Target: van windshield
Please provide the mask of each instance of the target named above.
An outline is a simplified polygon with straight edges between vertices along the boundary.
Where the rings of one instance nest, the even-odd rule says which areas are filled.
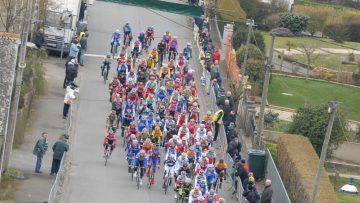
[[[71,20],[72,20],[71,16],[69,17],[70,16],[65,13],[64,14],[57,12],[52,11],[48,11],[47,14],[45,24],[47,26],[62,28],[65,26],[65,28],[71,29]]]

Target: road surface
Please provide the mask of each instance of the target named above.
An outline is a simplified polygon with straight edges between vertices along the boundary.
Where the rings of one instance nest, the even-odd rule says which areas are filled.
[[[121,27],[127,22],[131,24],[133,29],[133,33],[138,33],[145,30],[147,26],[152,25],[155,29],[155,42],[159,42],[159,38],[168,29],[174,36],[178,36],[181,48],[189,41],[193,39],[191,29],[187,28],[188,24],[188,17],[167,13],[159,12],[162,16],[144,8],[126,6],[104,2],[95,2],[88,10],[88,26],[89,32],[87,57],[85,57],[85,67],[81,67],[80,90],[75,128],[75,136],[71,150],[72,164],[70,175],[70,181],[68,201],[72,203],[83,202],[91,203],[108,202],[174,202],[174,193],[172,190],[166,196],[161,188],[161,175],[157,174],[154,187],[150,190],[146,188],[147,181],[145,178],[139,192],[136,188],[135,182],[130,182],[130,175],[127,171],[127,163],[125,160],[125,153],[123,147],[118,145],[113,154],[106,167],[104,165],[103,150],[102,145],[105,132],[105,121],[107,114],[111,111],[111,106],[108,100],[108,94],[107,87],[100,76],[100,65],[102,58],[96,56],[106,54],[110,49],[110,38],[112,33]],[[111,76],[115,74],[115,66],[110,70]]]

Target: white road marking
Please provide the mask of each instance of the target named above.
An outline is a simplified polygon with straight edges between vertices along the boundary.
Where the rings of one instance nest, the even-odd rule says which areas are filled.
[[[289,96],[293,96],[293,94],[289,93],[281,93],[284,95]]]
[[[105,55],[93,54],[84,54],[84,56],[94,57],[98,57],[103,58],[105,57]]]

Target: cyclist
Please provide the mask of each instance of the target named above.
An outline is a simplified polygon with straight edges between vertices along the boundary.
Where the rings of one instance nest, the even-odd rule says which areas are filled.
[[[115,91],[120,89],[121,92],[122,87],[119,85],[121,84],[120,81],[119,81],[117,76],[114,76],[113,80],[110,81],[109,84],[108,88],[109,90],[110,95],[109,100],[111,103],[112,101],[112,96],[115,96],[112,94],[117,94],[117,91]],[[119,93],[120,97],[122,98],[123,95]]]
[[[132,171],[130,171],[136,156],[140,151],[141,149],[139,144],[137,140],[135,140],[137,139],[133,140],[129,147],[127,153],[128,167],[128,171],[129,173]],[[130,137],[131,138],[132,134]]]
[[[104,71],[105,67],[107,68],[107,72],[106,79],[107,80],[110,68],[112,67],[110,67],[111,61],[111,54],[109,53],[107,53],[106,57],[103,59],[101,67],[101,76],[103,76]]]
[[[140,41],[140,37],[138,37],[134,42],[132,46],[131,52],[132,54],[132,58],[135,58],[136,59],[140,53],[142,49],[142,42]]]
[[[189,161],[187,157],[187,154],[184,152],[180,154],[182,155],[178,157],[176,161],[176,163],[175,170],[178,171],[179,171],[179,169],[183,167],[184,163],[187,163],[188,165]]]
[[[175,35],[171,41],[170,40],[169,47],[169,53],[168,60],[171,61],[169,60],[173,57],[174,60],[178,50],[178,43],[177,38]]]
[[[208,131],[206,137],[205,135],[205,139],[208,143],[209,147],[213,147],[213,145],[214,139],[213,141],[214,137],[212,131],[207,129]]]
[[[134,134],[137,138],[139,135],[139,133],[136,127],[136,126],[135,122],[131,122],[129,126],[127,127],[126,131],[126,135],[127,137],[131,135],[132,134]]]
[[[208,186],[207,188],[206,181],[204,180],[202,180],[198,182],[198,187],[199,187],[203,197],[204,196],[206,195],[208,191]]]
[[[200,124],[199,127],[196,132],[196,138],[195,136],[196,141],[200,141],[201,139],[205,137],[207,132],[206,131],[205,126],[204,124]]]
[[[157,45],[157,49],[159,57],[160,63],[158,64],[162,65],[163,60],[167,47],[166,42],[167,41],[163,40]]]
[[[128,41],[130,42],[126,45],[129,46],[130,44],[131,34],[132,30],[130,25],[131,24],[127,23],[123,26],[124,38],[124,43],[123,43],[125,46],[127,36],[129,39]]]
[[[116,47],[120,46],[121,34],[119,29],[118,29],[112,34],[111,41],[111,46],[110,53],[112,53],[114,44],[115,42]]]
[[[149,46],[151,45],[151,41],[154,40],[154,36],[155,32],[154,34],[154,28],[150,26],[149,26],[146,31],[146,44],[149,40]]]
[[[115,147],[115,146],[117,143],[116,128],[112,128],[108,130],[107,135],[104,139],[104,145],[103,143],[104,149],[104,156],[106,156],[106,153],[109,146],[110,148],[110,152],[109,156],[111,156],[112,152]]]
[[[143,142],[142,149],[146,152],[144,153],[149,154],[151,150],[152,152],[153,148],[153,144],[150,139],[151,138],[147,138],[144,143]]]
[[[178,144],[178,148],[177,150],[178,154],[185,153],[187,153],[188,149],[188,144],[187,140],[189,140],[185,137],[184,137],[180,140],[182,141]]]
[[[145,33],[143,32],[142,31],[139,35],[138,39],[141,43],[141,45],[144,49],[146,45],[145,44]]]
[[[189,202],[191,201],[193,203],[193,202],[195,203],[200,202],[203,198],[202,192],[201,192],[199,187],[195,186],[196,187],[192,190],[191,191],[189,197],[190,201]]]
[[[149,56],[152,56],[152,59],[156,60],[155,61],[155,63],[157,63],[159,55],[159,54],[156,47],[155,47],[150,51],[149,52]]]
[[[176,157],[176,153],[175,146],[173,146],[173,148],[171,147],[168,149],[166,154],[165,159],[164,166],[165,164],[164,171],[164,182],[163,187],[165,187],[165,178],[173,177],[173,176],[175,172]]]
[[[193,185],[192,187],[191,180],[192,179],[188,178],[184,181],[186,182],[180,187],[179,191],[179,195],[180,199],[184,199],[189,198],[190,190],[191,192]]]
[[[189,137],[189,129],[188,129],[186,124],[185,121],[179,129],[178,134],[178,135],[181,140],[184,136],[187,140]]]
[[[154,55],[149,55],[147,59],[146,60],[146,65],[147,69],[152,70],[154,70],[155,65],[156,61],[153,56]]]
[[[186,46],[183,50],[183,53],[187,60],[190,60],[188,59],[192,58],[192,51],[191,44],[189,41]]]
[[[213,189],[211,189],[204,197],[204,202],[207,203],[218,203],[219,201],[218,193],[217,195]]]
[[[217,178],[217,174],[215,170],[215,168],[213,164],[208,164],[206,170],[204,172],[206,177],[208,188],[209,191],[211,188],[215,183]]]
[[[208,158],[209,162],[209,164],[213,164],[215,163],[216,155],[215,151],[213,147],[209,147],[208,151],[206,153],[206,157]]]
[[[182,185],[184,185],[185,182],[187,178],[186,173],[186,171],[181,171],[180,175],[176,178],[175,185],[175,190],[174,188],[175,193],[175,197],[173,198],[177,198],[177,193]]]
[[[145,97],[147,97],[150,93],[153,94],[154,94],[157,89],[157,85],[156,78],[155,76],[149,76],[149,82],[148,80],[145,86]]]
[[[118,128],[118,122],[117,118],[116,111],[111,111],[111,112],[108,116],[106,122],[106,129],[110,130],[109,129],[111,128],[116,129]]]
[[[165,31],[167,32],[163,35],[162,41],[163,40],[168,44],[171,40],[172,35],[171,34],[169,31]]]
[[[142,179],[147,165],[147,161],[148,161],[146,156],[146,152],[144,150],[140,150],[140,151],[136,156],[134,163],[134,177],[136,177],[138,175],[137,172],[138,167],[140,167],[140,185],[142,185]]]
[[[157,125],[152,132],[152,139],[153,143],[158,144],[160,144],[162,139],[162,134],[163,134],[159,125]]]
[[[222,178],[225,180],[226,180],[226,175],[227,165],[223,159],[220,159],[215,165],[215,169],[217,174],[220,179],[220,183],[219,188],[221,188]],[[213,186],[216,187],[216,185]]]
[[[156,168],[160,169],[160,155],[159,146],[157,145],[156,144],[153,150],[154,151],[150,151],[148,163],[148,170],[147,175],[149,178],[150,174],[150,170],[152,170],[152,173],[155,174],[156,172]],[[153,176],[149,184],[154,184],[154,178]]]

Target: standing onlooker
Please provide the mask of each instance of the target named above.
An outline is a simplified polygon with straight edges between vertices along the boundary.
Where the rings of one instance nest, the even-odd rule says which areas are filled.
[[[58,141],[54,144],[52,148],[54,153],[53,156],[51,171],[51,175],[57,174],[59,170],[62,157],[63,157],[64,152],[66,152],[69,150],[69,146],[67,142],[68,138],[68,135],[62,135]]]
[[[79,49],[80,47],[78,39],[74,39],[72,43],[71,43],[69,55],[69,58],[66,64],[66,66],[68,62],[72,59],[78,59]]]
[[[83,21],[85,16],[85,12],[87,9],[87,3],[83,0],[81,2],[81,3],[79,15],[79,21]]]
[[[216,60],[217,61],[219,62],[221,58],[221,52],[220,48],[216,48],[216,51],[213,53],[212,58],[214,64]]]
[[[33,154],[36,155],[37,159],[35,169],[35,173],[42,173],[42,171],[40,171],[42,163],[43,156],[44,156],[48,148],[48,143],[47,136],[48,136],[47,132],[43,132],[41,135],[41,138],[38,139],[35,145],[33,150]]]
[[[224,107],[220,106],[219,107],[220,109],[216,112],[215,113],[213,117],[215,125],[215,132],[214,139],[212,140],[216,141],[218,136],[220,126],[222,125],[222,121],[224,114],[224,112],[222,108]]]
[[[42,28],[40,28],[35,34],[34,39],[34,43],[36,46],[36,47],[40,49],[45,42],[45,36]]]
[[[260,199],[260,203],[271,203],[272,201],[273,190],[271,186],[271,181],[270,179],[266,179],[265,182],[265,187],[262,194]]]
[[[71,59],[70,62],[67,63],[65,75],[63,86],[63,88],[66,88],[72,81],[73,83],[76,77],[77,77],[78,71],[77,65],[75,63],[75,59]]]
[[[67,118],[68,112],[70,108],[70,106],[72,102],[72,100],[76,98],[75,96],[75,92],[79,92],[78,86],[74,83],[73,82],[71,83],[66,88],[66,90],[64,99],[63,116],[64,119]]]
[[[82,66],[84,66],[84,54],[87,49],[87,41],[88,33],[86,33],[85,36],[80,39],[80,45],[81,47],[79,53],[80,51],[79,64]]]

